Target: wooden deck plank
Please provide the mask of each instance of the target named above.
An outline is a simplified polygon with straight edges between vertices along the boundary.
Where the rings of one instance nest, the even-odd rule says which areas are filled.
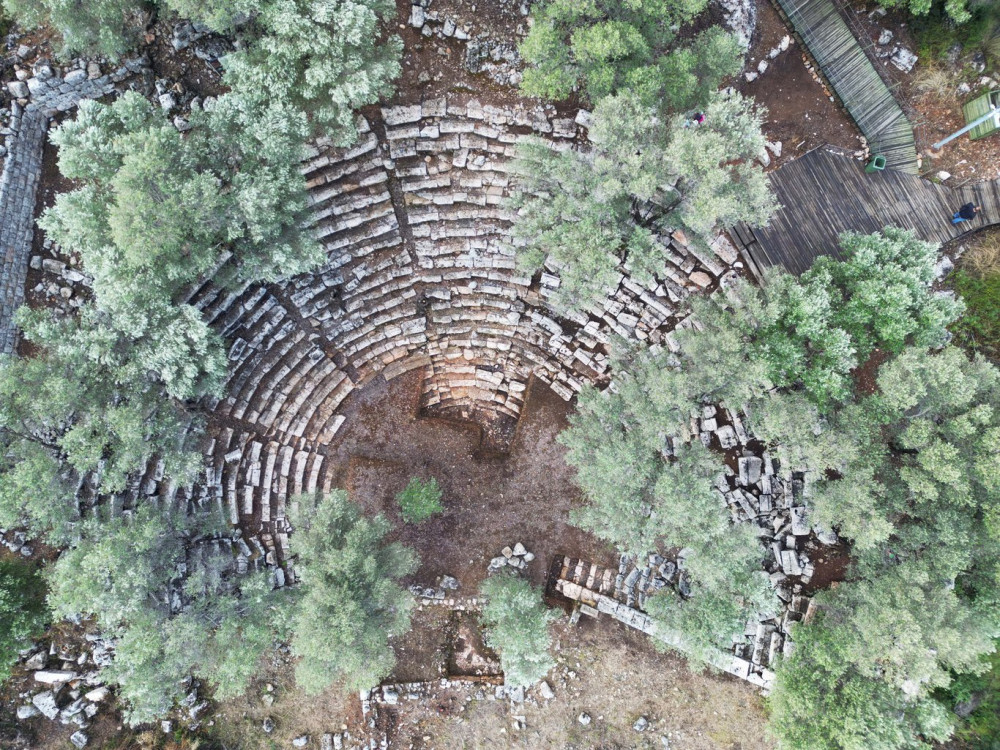
[[[918,173],[917,154],[912,126],[831,0],[777,0],[838,96],[871,145],[874,152],[885,156],[888,167],[914,175]]]
[[[753,261],[762,268],[780,264],[797,275],[809,268],[817,256],[826,255],[841,258],[838,239],[842,232],[871,233],[891,225],[912,230],[923,240],[941,244],[1000,221],[1000,180],[955,190],[894,169],[868,175],[858,162],[845,155],[820,147],[770,173],[772,187],[781,207],[767,227],[752,230],[756,241],[746,248]],[[957,225],[950,224],[950,217],[961,205],[971,201],[984,206],[980,218]]]

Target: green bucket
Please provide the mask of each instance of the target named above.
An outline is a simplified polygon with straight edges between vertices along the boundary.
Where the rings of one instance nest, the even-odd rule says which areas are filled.
[[[868,173],[883,171],[886,165],[886,160],[884,156],[875,154],[865,168],[865,172]]]

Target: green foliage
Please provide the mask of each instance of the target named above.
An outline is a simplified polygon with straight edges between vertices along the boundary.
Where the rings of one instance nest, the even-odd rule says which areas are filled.
[[[271,101],[287,103],[309,114],[315,131],[327,135],[336,145],[349,145],[357,139],[354,109],[374,102],[392,93],[392,82],[400,72],[401,40],[394,36],[380,38],[380,22],[395,15],[395,3],[386,0],[268,0],[255,21],[263,33],[244,50],[226,56],[224,63],[226,69],[225,80],[235,95],[260,107]]]
[[[286,620],[277,606],[290,595],[287,589],[273,590],[269,572],[236,578],[232,575],[232,557],[228,552],[192,554],[190,538],[200,531],[188,518],[162,515],[151,509],[141,510],[132,517],[109,520],[89,519],[80,526],[81,539],[62,554],[49,573],[51,608],[56,615],[93,614],[103,632],[117,635],[115,660],[102,674],[116,685],[128,705],[126,716],[131,725],[145,723],[165,714],[185,692],[185,679],[192,674],[215,685],[220,699],[244,692],[262,654],[279,638],[287,637]],[[181,579],[177,568],[186,564],[189,574]],[[185,605],[179,613],[170,604],[176,599]]]
[[[954,322],[952,327],[957,343],[973,351],[995,358],[1000,357],[1000,273],[995,273],[981,277],[975,275],[964,269],[959,269],[951,277],[955,289],[966,305],[966,313]]]
[[[763,551],[752,527],[733,524],[714,487],[723,470],[720,461],[699,444],[678,447],[674,460],[665,462],[660,453],[665,435],[680,425],[657,404],[663,370],[653,367],[636,369],[626,374],[619,368],[618,394],[602,394],[585,389],[569,427],[559,438],[568,448],[567,461],[577,469],[577,480],[588,501],[571,515],[572,522],[610,543],[626,554],[641,556],[656,550],[685,549],[683,565],[691,585],[691,597],[687,600],[666,591],[647,601],[647,611],[665,626],[681,634],[688,654],[705,659],[715,650],[728,648],[754,611],[775,609],[774,591],[761,569]]]
[[[1000,63],[1000,7],[989,0],[953,0],[947,3],[943,0],[932,0],[929,11],[923,15],[914,15],[909,24],[916,38],[921,58],[945,60],[954,44],[961,45],[964,55],[980,51],[985,55],[988,71],[995,71]],[[949,12],[952,6],[962,8],[966,7],[971,16],[967,21],[956,24]]]
[[[549,652],[551,641],[547,626],[559,616],[546,608],[542,600],[541,591],[523,579],[501,573],[482,582],[481,593],[487,600],[482,612],[486,643],[499,653],[506,686],[527,687],[538,682],[556,664]]]
[[[0,561],[0,683],[9,677],[11,667],[16,661],[21,650],[29,646],[32,638],[42,630],[48,618],[45,603],[45,584],[32,564],[23,561],[6,559]]]
[[[236,21],[242,17],[248,17],[255,11],[258,4],[251,0],[160,0],[165,6],[183,18],[187,18],[202,22],[214,30],[220,32],[225,32],[232,29]]]
[[[1000,745],[1000,643],[995,643],[995,650],[989,657],[984,659],[989,668],[982,673],[964,674],[957,676],[942,695],[951,704],[957,706],[962,703],[975,707],[971,714],[959,721],[957,736],[973,747],[994,750]]]
[[[397,494],[396,498],[400,506],[404,520],[409,523],[419,523],[444,510],[441,501],[442,493],[435,478],[424,481],[417,477],[413,477],[404,490]]]
[[[0,525],[27,525],[36,533],[48,533],[54,541],[67,540],[78,510],[73,500],[78,478],[92,472],[94,488],[103,494],[122,491],[128,475],[158,455],[171,476],[182,482],[192,477],[201,460],[185,430],[192,421],[178,401],[163,396],[162,386],[148,376],[147,351],[151,356],[158,342],[129,340],[111,328],[105,316],[88,307],[75,319],[54,319],[46,311],[23,312],[16,318],[27,340],[39,348],[36,355],[27,359],[7,358],[0,365],[0,443],[4,447],[0,470]]]
[[[851,647],[849,630],[843,629],[821,612],[814,623],[793,627],[795,650],[791,657],[781,663],[769,702],[771,710],[770,729],[777,737],[782,748],[793,750],[925,750],[929,747],[927,740],[943,741],[951,735],[951,721],[945,708],[935,701],[925,698],[910,699],[881,680],[860,674],[843,655],[844,650]]]
[[[969,0],[944,0],[940,7],[947,19],[954,24],[961,24],[969,21],[972,17]],[[907,10],[915,16],[925,16],[930,13],[933,5],[933,0],[878,0],[879,5],[885,8],[901,8]]]
[[[351,690],[367,689],[376,685],[390,673],[395,663],[395,656],[388,640],[409,630],[412,596],[396,583],[398,579],[413,572],[417,566],[416,556],[411,550],[397,543],[386,544],[384,540],[391,527],[384,517],[366,519],[343,491],[333,491],[325,497],[299,496],[293,500],[293,521],[298,529],[292,543],[299,558],[296,568],[302,579],[301,594],[291,622],[293,652],[301,658],[296,668],[297,684],[311,694],[318,693],[336,682]]]
[[[77,0],[2,0],[3,10],[25,27],[48,26],[58,32],[62,41],[61,56],[68,58],[77,54],[94,54],[117,58],[129,50],[137,40],[142,28],[142,17],[149,4],[143,0],[88,0],[84,3]]]
[[[644,105],[677,111],[702,106],[723,78],[738,71],[740,50],[735,40],[717,27],[698,35],[689,45],[675,46],[677,27],[694,19],[707,5],[706,0],[632,0],[628,2],[550,0],[534,10],[533,24],[520,49],[521,56],[531,65],[525,72],[521,90],[526,94],[557,100],[566,98],[579,87],[595,105],[604,97],[623,92],[634,93]]]
[[[930,294],[930,285],[934,281],[937,246],[917,239],[913,233],[887,226],[881,233],[866,235],[846,233],[839,240],[848,263],[837,263],[822,255],[805,276],[828,272],[843,298],[836,306],[836,322],[850,335],[860,361],[864,361],[876,346],[897,354],[906,343],[926,347],[941,346],[947,338],[946,326],[963,312],[965,306],[948,296]]]
[[[809,749],[920,748],[951,733],[946,710],[931,697],[955,676],[981,671],[1000,626],[1000,466],[995,447],[1000,436],[1000,371],[949,346],[933,354],[926,347],[943,343],[946,327],[962,310],[961,303],[930,291],[936,252],[907,233],[890,230],[869,237],[845,236],[846,261],[822,260],[799,278],[772,271],[761,289],[739,281],[722,295],[692,303],[699,326],[675,332],[679,353],[621,349],[614,351],[615,389],[604,394],[584,390],[570,427],[561,437],[588,501],[573,521],[628,552],[684,547],[684,567],[692,585],[690,600],[669,592],[650,598],[646,609],[687,648],[702,656],[740,635],[749,611],[769,611],[774,601],[760,571],[761,551],[751,527],[733,527],[713,494],[713,477],[720,469],[699,445],[687,448],[689,415],[706,403],[741,404],[747,426],[785,469],[806,472],[812,522],[836,529],[853,544],[854,562],[847,582],[818,598],[823,616],[796,631],[797,651],[779,667],[772,726],[783,747]],[[853,371],[878,349],[877,389],[869,394],[870,369],[861,392]]]
[[[649,280],[662,269],[666,258],[665,234],[682,226],[705,234],[717,225],[730,226],[739,220],[762,225],[775,207],[764,172],[747,162],[763,150],[760,115],[740,96],[715,95],[708,107],[706,123],[696,128],[686,128],[682,116],[667,122],[631,91],[605,98],[596,108],[590,134],[594,147],[593,152],[553,151],[544,142],[528,140],[520,146],[514,167],[520,177],[519,192],[511,203],[520,212],[513,228],[519,261],[525,268],[536,269],[547,263],[559,270],[562,282],[553,300],[557,307],[583,309],[599,300],[619,278],[618,265],[624,263],[639,280]]]
[[[77,190],[59,195],[55,205],[44,213],[39,223],[58,244],[81,253],[86,269],[93,275],[98,307],[114,314],[115,326],[134,335],[145,333],[156,322],[167,323],[148,313],[164,305],[184,287],[213,269],[231,251],[245,278],[270,280],[300,272],[318,263],[322,256],[315,242],[295,229],[306,207],[305,186],[297,167],[307,129],[302,115],[281,107],[256,109],[235,96],[220,97],[212,111],[193,116],[194,129],[184,136],[177,131],[163,112],[132,91],[110,105],[83,101],[77,119],[63,124],[51,137],[59,150],[59,167],[64,176],[84,182]]]
[[[30,505],[29,520],[38,531],[66,524],[65,489],[76,481],[63,471],[67,464],[79,477],[99,468],[101,492],[119,492],[128,474],[159,454],[172,478],[182,482],[193,467],[182,430],[191,422],[179,402],[218,392],[226,365],[221,341],[192,306],[175,302],[183,290],[231,257],[238,278],[271,280],[308,269],[324,258],[317,242],[297,228],[306,206],[305,185],[297,166],[307,130],[304,115],[285,108],[253,109],[232,96],[222,96],[210,112],[194,113],[194,130],[182,136],[160,110],[132,91],[111,105],[83,101],[77,119],[63,123],[53,134],[63,175],[78,181],[79,188],[60,195],[38,222],[65,251],[76,251],[94,280],[95,299],[73,321],[59,321],[38,313],[24,314],[19,322],[40,353],[28,361],[9,361],[0,370],[0,387],[9,390],[12,401],[0,406],[0,423],[9,426],[11,441],[18,444],[0,481],[0,514],[13,514],[12,503]],[[28,404],[19,384],[27,378],[52,398]]]
[[[695,301],[694,310],[708,334],[683,332],[681,365],[696,393],[733,403],[744,403],[773,388],[798,388],[822,411],[849,398],[853,391],[852,370],[864,362],[875,347],[896,351],[906,341],[922,345],[943,342],[947,326],[963,309],[959,302],[933,293],[929,285],[935,255],[908,233],[889,229],[868,238],[846,235],[847,260],[839,262],[822,260],[798,279],[781,270],[769,270],[762,289],[741,281],[731,290],[732,308],[710,301]]]

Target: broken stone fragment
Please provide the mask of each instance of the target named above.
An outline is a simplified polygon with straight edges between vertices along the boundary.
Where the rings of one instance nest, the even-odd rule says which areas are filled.
[[[513,550],[513,555],[518,556],[523,556],[528,552],[522,543],[519,542],[514,545]]]
[[[545,700],[552,700],[555,696],[554,692],[551,687],[547,681],[542,681],[539,685],[539,693],[541,697]]]
[[[58,704],[52,691],[45,691],[32,697],[32,704],[47,718],[51,720],[55,719],[59,712]]]
[[[40,670],[35,672],[34,676],[36,681],[45,684],[51,684],[64,683],[77,678],[78,674],[75,672],[67,670]]]
[[[585,712],[581,712],[578,717],[578,721],[581,725],[586,726],[590,724],[592,720],[591,716]]]
[[[21,721],[29,719],[40,714],[39,710],[35,705],[29,704],[18,706],[16,712],[16,716],[19,721]]]

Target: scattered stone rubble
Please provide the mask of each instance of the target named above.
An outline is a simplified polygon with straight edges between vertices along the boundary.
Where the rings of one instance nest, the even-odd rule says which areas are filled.
[[[475,34],[471,23],[463,23],[451,17],[441,15],[437,10],[429,10],[433,0],[411,0],[412,4],[408,21],[410,26],[420,30],[424,36],[455,40],[466,43],[464,63],[466,70],[474,74],[484,74],[500,85],[517,86],[522,80],[521,63],[516,44],[506,40],[497,40],[486,34]],[[528,11],[527,4],[521,4],[519,11],[521,16],[526,16]],[[519,37],[525,33],[525,25],[519,25],[515,33]]]
[[[58,647],[53,641],[48,647],[36,646],[21,653],[21,668],[30,674],[30,687],[19,695],[23,702],[16,709],[17,721],[28,721],[40,716],[48,720],[77,727],[70,740],[75,747],[82,748],[90,742],[86,732],[92,720],[109,701],[110,691],[100,680],[99,670],[112,662],[114,648],[113,641],[94,634],[86,634],[80,647],[72,649]]]
[[[458,580],[451,576],[445,575],[439,577],[437,581],[433,587],[425,587],[415,584],[410,586],[409,590],[414,596],[417,602],[418,608],[435,607],[441,607],[456,611],[476,611],[480,609],[484,600],[475,596],[463,596],[457,593],[460,586]]]
[[[491,559],[488,569],[488,573],[490,574],[509,567],[519,571],[525,571],[530,563],[535,559],[535,555],[526,549],[522,543],[518,542],[512,547],[508,546],[503,548],[501,554]]]
[[[664,453],[671,455],[678,441],[700,440],[708,447],[735,454],[737,470],[727,467],[715,484],[721,501],[729,510],[735,523],[753,523],[769,553],[764,567],[784,608],[779,612],[762,612],[746,626],[745,639],[735,643],[730,653],[720,654],[712,661],[718,667],[767,690],[773,683],[775,658],[791,653],[790,625],[805,618],[812,599],[802,593],[816,571],[807,551],[817,543],[832,546],[839,541],[834,532],[810,526],[806,504],[810,493],[805,474],[785,468],[783,462],[757,448],[738,413],[709,404],[692,416],[687,430],[676,439],[667,439]],[[564,558],[553,567],[559,571],[554,589],[578,603],[570,622],[576,622],[582,613],[596,618],[604,612],[624,623],[685,650],[680,634],[667,632],[642,611],[648,597],[670,585],[682,596],[690,595],[681,555],[674,561],[653,553],[640,562],[623,555],[617,572],[580,560]]]
[[[752,0],[717,0],[723,14],[723,23],[736,37],[741,47],[745,52],[749,49],[752,36],[756,27],[757,19],[757,4]]]
[[[794,39],[788,35],[783,36],[778,45],[770,50],[765,57],[758,61],[754,69],[745,72],[744,77],[748,82],[752,82],[764,74],[770,68],[770,63],[782,53],[788,50],[790,46],[794,45]]]

